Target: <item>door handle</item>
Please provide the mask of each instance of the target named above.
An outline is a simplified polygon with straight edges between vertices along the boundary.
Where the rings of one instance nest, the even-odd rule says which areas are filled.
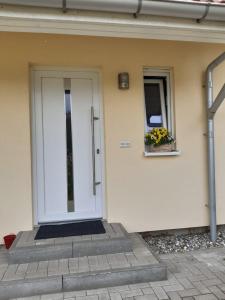
[[[94,116],[94,108],[92,105],[91,110],[91,123],[92,141],[92,169],[93,175],[92,173],[93,179],[93,195],[96,195],[96,186],[100,184],[102,182],[96,182],[96,169],[95,152],[95,124],[94,124],[96,120],[99,120],[99,118]]]

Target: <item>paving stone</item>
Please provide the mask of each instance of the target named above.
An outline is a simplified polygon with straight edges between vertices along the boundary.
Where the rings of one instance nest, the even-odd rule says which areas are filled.
[[[98,297],[99,300],[109,300],[110,298],[109,294],[107,293],[103,294],[99,294]]]
[[[224,293],[225,291],[225,284],[221,284],[217,286],[220,288]]]
[[[216,286],[210,286],[209,289],[211,292],[212,293],[217,297],[222,300],[223,299],[225,299],[225,294]]]
[[[41,298],[41,300],[63,300],[63,295],[62,293],[58,293],[56,294],[42,295]]]
[[[172,291],[173,292],[167,292],[168,295],[171,300],[181,300],[181,299],[180,295],[176,292]]]
[[[33,296],[29,297],[19,298],[19,300],[40,300],[41,298],[41,296]],[[12,300],[16,300],[15,297],[14,299],[10,299]]]
[[[201,293],[196,289],[188,289],[186,290],[181,291],[177,292],[179,293],[181,297],[186,297],[199,295]]]
[[[60,259],[59,262],[59,267],[58,265],[59,270],[59,274],[68,274],[69,272],[69,263],[68,259]]]
[[[76,300],[98,300],[98,295],[92,295],[88,296],[78,296],[77,295]]]
[[[174,291],[179,291],[184,290],[184,287],[183,286],[179,284],[174,284],[176,285],[170,285],[163,287],[165,291],[165,292]]]
[[[216,269],[215,273],[216,271],[216,275],[224,284],[225,282],[225,274],[222,272],[218,272]]]
[[[162,280],[164,281],[160,281],[150,282],[150,286],[153,287],[161,287],[166,285],[170,285],[169,281],[167,280],[168,281]]]
[[[123,285],[121,286],[109,287],[108,290],[110,292],[120,292],[130,290],[129,286],[127,285]]]
[[[108,294],[110,295],[110,299],[113,300],[122,300],[121,294],[117,292],[112,293]]]
[[[153,289],[159,288],[163,290],[166,295],[166,299],[175,300],[209,300],[224,299],[225,285],[224,281],[225,271],[221,271],[224,266],[225,249],[211,249],[207,251],[202,251],[201,255],[197,254],[201,261],[198,261],[194,252],[192,253],[161,255],[160,258],[170,269],[168,273],[168,280],[146,283],[125,285],[94,290],[100,292],[97,294],[87,296],[88,291],[69,292],[64,293],[64,299],[71,300],[76,300],[78,296],[84,300],[88,297],[94,296],[96,300],[143,300],[159,300],[159,294],[154,293]],[[140,290],[143,294],[134,296],[132,291]],[[77,261],[72,259],[73,265],[74,269],[77,265]],[[178,291],[170,291],[181,288],[179,287],[182,286],[184,290]],[[105,261],[102,256],[98,261],[99,263]],[[126,255],[127,262],[129,262],[128,256]],[[92,289],[89,293],[90,294],[94,293]],[[32,265],[33,269],[35,270],[36,266]],[[70,259],[69,261],[69,269],[70,267]],[[205,285],[209,283],[209,287]],[[123,299],[121,294],[121,293],[123,293]]]
[[[164,288],[158,287],[153,287],[153,290],[156,295],[158,298],[158,299],[162,300],[165,299],[169,299],[167,295],[163,289]]]
[[[27,262],[26,264],[20,264],[17,269],[16,272],[16,274],[23,273],[21,274],[25,274],[27,270],[28,266]]]
[[[64,292],[63,294],[65,299],[66,298],[71,298],[75,297],[73,298],[80,296],[85,296],[87,295],[87,291],[83,290],[84,291],[74,291]]]
[[[194,288],[193,284],[187,279],[185,278],[181,278],[177,280],[179,281],[179,283],[186,289],[190,289]]]
[[[154,295],[144,295],[142,296],[137,296],[133,298],[136,300],[158,300],[158,298]]]
[[[219,300],[214,296],[216,295],[210,294],[204,294],[206,295],[202,295],[196,296],[193,298],[196,300]]]
[[[207,287],[217,285],[222,284],[222,281],[220,279],[216,278],[214,279],[210,279],[202,281],[203,284]]]
[[[154,294],[154,292],[152,288],[150,287],[146,287],[148,288],[143,288],[141,289],[144,295],[153,294]]]
[[[108,290],[105,288],[101,288],[103,289],[97,289],[89,290],[87,291],[87,295],[95,295],[104,294],[108,294]]]
[[[207,280],[207,277],[204,275],[192,275],[186,274],[186,278],[193,283],[193,282]]]
[[[204,286],[202,282],[201,282],[195,281],[197,282],[193,282],[193,286],[194,285],[196,289],[200,291],[200,293],[205,294],[210,293],[210,291],[205,285]]]
[[[37,271],[38,266],[38,262],[32,262],[34,263],[30,263],[28,264],[27,273],[33,273]]]
[[[130,285],[129,286],[130,289],[134,289],[141,288],[141,289],[145,288],[149,288],[150,287],[149,283],[139,283]]]
[[[140,290],[142,289],[131,289],[133,290],[123,291],[120,293],[122,298],[134,297],[136,296],[143,295],[142,291]]]

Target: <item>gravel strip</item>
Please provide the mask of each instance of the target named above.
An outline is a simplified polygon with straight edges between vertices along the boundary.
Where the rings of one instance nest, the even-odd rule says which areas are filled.
[[[194,250],[205,249],[217,247],[225,247],[225,230],[219,230],[217,239],[213,244],[210,239],[209,233],[192,233],[188,234],[170,235],[157,235],[151,236],[151,233],[147,234],[143,234],[143,237],[153,251],[159,254],[178,253],[182,253]]]

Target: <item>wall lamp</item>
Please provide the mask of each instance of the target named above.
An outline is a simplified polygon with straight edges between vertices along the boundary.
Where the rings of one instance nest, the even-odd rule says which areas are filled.
[[[124,90],[129,89],[129,74],[126,72],[121,72],[123,73],[119,73],[118,76],[118,88]]]

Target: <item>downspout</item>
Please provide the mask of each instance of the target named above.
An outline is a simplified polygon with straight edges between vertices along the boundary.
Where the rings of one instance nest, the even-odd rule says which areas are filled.
[[[214,129],[214,117],[216,112],[220,105],[223,101],[225,97],[225,84],[222,88],[214,102],[213,99],[213,72],[215,68],[225,60],[225,52],[218,57],[208,66],[206,76],[207,98],[207,109],[208,131],[207,137],[208,139],[208,185],[209,199],[210,221],[210,237],[212,242],[216,241],[217,235],[217,227],[216,206],[216,193],[215,170],[215,152]]]

